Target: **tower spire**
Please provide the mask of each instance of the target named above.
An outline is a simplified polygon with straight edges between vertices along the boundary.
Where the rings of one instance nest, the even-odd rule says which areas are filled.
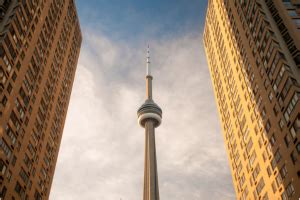
[[[146,75],[149,76],[147,75],[151,76],[150,60],[150,48],[148,43],[147,52],[147,66],[146,71],[147,69]]]
[[[145,152],[144,175],[144,189],[143,200],[159,200],[158,174],[157,171],[156,149],[155,144],[155,128],[161,124],[162,116],[162,111],[160,107],[153,101],[152,94],[152,78],[150,70],[150,55],[149,46],[148,44],[147,55],[147,62],[146,85],[146,100],[144,104],[137,110],[138,120],[139,124],[145,129]]]
[[[149,45],[148,43],[147,53],[147,57],[146,72],[147,70],[146,75],[146,98],[148,99],[152,99],[152,80],[153,78],[151,74],[150,61],[150,50]]]

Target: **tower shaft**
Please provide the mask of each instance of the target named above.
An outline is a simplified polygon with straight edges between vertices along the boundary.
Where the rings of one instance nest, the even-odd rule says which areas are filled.
[[[152,99],[152,79],[153,79],[151,75],[147,75],[146,78],[146,98],[148,99]]]
[[[147,58],[147,63],[146,86],[146,100],[144,104],[139,108],[137,113],[138,117],[138,122],[145,130],[145,152],[144,175],[144,187],[143,200],[159,200],[158,174],[157,171],[156,151],[155,142],[155,128],[161,124],[162,115],[162,111],[160,107],[153,101],[152,90],[152,82],[153,76],[152,78],[150,70],[149,49],[148,45]]]
[[[154,123],[156,123],[152,120],[150,119],[145,122],[145,153],[144,174],[144,200],[159,200],[159,191],[158,182],[157,165],[156,157],[155,136],[155,132]]]

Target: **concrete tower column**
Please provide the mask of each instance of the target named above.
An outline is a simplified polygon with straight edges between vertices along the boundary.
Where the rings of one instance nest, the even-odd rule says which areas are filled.
[[[155,122],[151,120],[147,120],[145,123],[145,154],[144,179],[144,199],[151,200],[157,200],[160,198],[159,197],[158,176],[157,171],[156,150],[155,143],[155,133],[154,124]]]
[[[144,189],[143,200],[159,200],[158,174],[157,171],[156,149],[155,140],[155,128],[161,124],[162,114],[162,110],[158,105],[154,103],[152,95],[152,80],[153,78],[150,73],[149,49],[148,48],[147,64],[146,87],[146,100],[144,104],[139,108],[137,113],[138,117],[138,121],[141,126],[145,129],[145,152],[144,175]]]

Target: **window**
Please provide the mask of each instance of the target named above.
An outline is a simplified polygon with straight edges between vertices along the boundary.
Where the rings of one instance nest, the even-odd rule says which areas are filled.
[[[281,119],[280,118],[279,125],[280,129],[282,130],[285,124],[283,120]]]
[[[27,185],[29,178],[29,177],[26,173],[22,167],[21,170],[19,174],[22,179],[26,185]]]
[[[280,95],[283,101],[284,101],[284,100],[287,95],[289,91],[289,90],[293,84],[293,82],[291,78],[288,78],[285,84],[284,85],[284,86]]]
[[[276,161],[274,157],[271,162],[272,170],[274,170],[276,166]]]
[[[290,134],[287,134],[284,138],[285,143],[287,147],[289,147],[289,143],[290,144],[292,139],[291,138]]]
[[[31,170],[32,164],[31,160],[25,152],[25,155],[24,160],[23,160],[25,164],[28,168],[30,170]]]
[[[257,164],[254,170],[252,176],[253,174],[253,179],[256,180],[257,176],[258,176],[260,171],[260,167],[259,164]]]
[[[46,179],[47,178],[47,174],[45,169],[44,168],[43,166],[40,171],[43,176],[43,179]]]
[[[298,19],[294,19],[294,21],[298,28],[299,26],[300,28],[300,19],[296,18]]]
[[[16,73],[14,72],[12,76],[12,80],[15,81],[17,77]]]
[[[274,147],[274,145],[276,141],[274,133],[269,140],[272,147],[273,145]]]
[[[5,173],[7,168],[6,165],[5,165],[3,160],[1,158],[0,163],[0,172],[3,176]]]
[[[34,200],[42,200],[42,197],[38,191],[36,189],[34,196]]]
[[[12,173],[10,170],[8,170],[6,176],[6,177],[9,183],[11,181]]]
[[[10,95],[12,91],[12,85],[9,83],[7,87],[7,90]]]
[[[283,4],[286,6],[293,6],[291,2],[289,1],[291,0],[282,0]]]
[[[19,183],[20,182],[17,182],[15,188],[15,190],[22,199],[23,199],[25,195],[25,191]]]
[[[286,192],[288,196],[289,197],[293,196],[294,192],[295,194],[294,188],[292,184],[293,183],[289,183],[287,187],[286,188]]]
[[[13,166],[15,166],[17,158],[15,157],[17,156],[13,156],[11,160],[12,167]]]
[[[282,179],[280,174],[278,174],[276,178],[277,187],[281,187],[280,186],[282,182]]]
[[[35,149],[31,143],[29,141],[29,143],[27,148],[33,157],[34,157],[36,152],[35,153]]]
[[[297,161],[297,155],[295,151],[291,151],[293,152],[290,154],[291,159],[294,165]]]
[[[273,111],[276,117],[278,115],[279,111],[278,105],[276,103],[274,107],[273,106]]]
[[[17,116],[14,111],[12,111],[10,116],[10,120],[14,125],[15,126],[17,131],[20,129],[20,124],[18,119]]]
[[[296,139],[297,137],[296,131],[294,127],[292,126],[290,129],[290,133],[293,139]]]
[[[246,148],[247,152],[251,152],[250,151],[253,145],[253,144],[251,137],[248,143]]]
[[[9,35],[7,35],[4,40],[5,44],[6,44],[7,48],[8,49],[11,56],[14,61],[16,57],[16,53],[14,48],[8,36]]]
[[[254,150],[250,157],[249,162],[250,166],[253,166],[254,163],[256,158],[256,153]]]
[[[19,91],[19,93],[26,107],[29,103],[29,99],[25,92],[23,88],[21,87]]]
[[[262,199],[265,200],[269,200],[268,195],[268,193],[266,192]]]
[[[273,88],[275,92],[277,91],[278,87],[278,86],[280,83],[283,77],[284,73],[286,70],[286,68],[290,68],[286,65],[282,65],[280,71],[276,77],[275,84],[274,82]]]
[[[8,189],[4,186],[0,194],[1,194],[2,198],[5,198],[7,190]]]
[[[290,115],[291,114],[299,99],[300,93],[295,93],[290,101],[286,110],[284,113],[285,120],[288,122]]]
[[[267,167],[267,171],[269,178],[271,176],[272,172],[270,168],[270,166]]]
[[[249,192],[247,186],[246,186],[244,190],[242,195],[242,199],[245,200],[248,195]]]
[[[9,125],[7,125],[5,129],[6,130],[6,134],[7,134],[11,141],[11,144],[14,145],[15,144],[17,139],[15,135]]]
[[[288,200],[287,196],[285,191],[284,191],[281,196],[281,199],[284,200]]]
[[[271,185],[272,187],[273,192],[274,194],[277,190],[276,186],[274,182],[273,181]]]
[[[277,151],[275,153],[275,159],[277,163],[280,161],[281,157],[279,149],[277,149]]]
[[[269,94],[269,98],[270,102],[272,102],[273,96],[272,90]]]
[[[8,97],[4,96],[1,103],[4,105],[2,106],[5,106],[7,102],[7,98]]]
[[[288,12],[289,16],[293,17],[297,17],[298,16],[295,10],[288,10]]]
[[[287,170],[285,164],[284,164],[280,170],[280,174],[283,180],[285,178],[287,174]]]
[[[19,71],[21,67],[21,66],[20,62],[19,61],[16,65],[16,67]]]
[[[10,73],[12,68],[12,67],[6,55],[4,55],[3,60],[6,66],[6,69],[8,73]]]
[[[0,146],[2,149],[8,160],[11,156],[12,154],[12,153],[11,149],[9,147],[6,142],[2,139],[0,139]]]
[[[266,114],[266,112],[265,107],[263,107],[261,112],[263,120],[265,118]]]
[[[300,143],[298,143],[296,147],[298,154],[300,154]]]
[[[271,127],[271,124],[269,120],[268,120],[265,127],[266,132],[269,132]]]
[[[263,189],[265,185],[263,178],[263,176],[258,183],[256,189],[257,193],[260,194]]]

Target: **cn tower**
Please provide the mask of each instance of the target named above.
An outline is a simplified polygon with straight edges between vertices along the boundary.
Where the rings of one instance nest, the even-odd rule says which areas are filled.
[[[144,104],[139,108],[137,112],[138,118],[138,122],[145,130],[145,151],[144,174],[144,187],[143,200],[159,200],[159,188],[158,183],[157,162],[156,158],[155,135],[155,128],[161,124],[162,116],[162,111],[160,107],[153,101],[152,92],[152,82],[153,78],[151,74],[150,65],[149,47],[148,45],[147,54],[147,61],[146,84],[146,100]]]

